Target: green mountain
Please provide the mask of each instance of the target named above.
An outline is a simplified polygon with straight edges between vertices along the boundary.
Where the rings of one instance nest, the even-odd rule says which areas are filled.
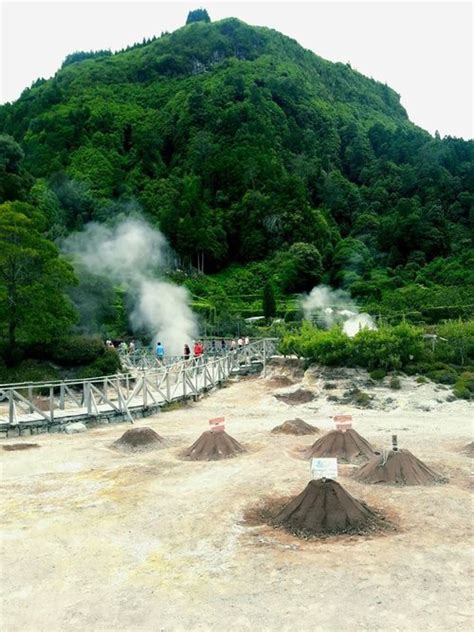
[[[0,107],[0,132],[13,137],[24,153],[24,160],[10,158],[13,140],[4,138],[0,198],[33,201],[48,217],[50,238],[81,227],[90,220],[104,221],[139,209],[167,235],[185,267],[189,264],[214,273],[232,264],[266,261],[269,267],[258,268],[261,287],[270,275],[284,293],[305,290],[322,279],[347,288],[365,301],[381,301],[383,293],[411,283],[455,287],[468,285],[465,273],[471,267],[474,175],[473,143],[453,138],[435,138],[411,123],[394,90],[353,70],[349,65],[325,61],[286,36],[267,28],[252,27],[233,18],[213,23],[195,21],[172,33],[112,54],[108,51],[70,54],[52,80],[39,80],[14,103]]]

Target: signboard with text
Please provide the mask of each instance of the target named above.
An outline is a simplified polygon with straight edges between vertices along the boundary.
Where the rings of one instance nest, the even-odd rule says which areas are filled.
[[[209,429],[213,432],[223,432],[225,429],[225,417],[218,417],[209,420]]]
[[[338,474],[338,469],[337,458],[312,458],[310,462],[310,467],[311,477],[314,481],[314,479],[328,478],[333,479],[337,478]]]

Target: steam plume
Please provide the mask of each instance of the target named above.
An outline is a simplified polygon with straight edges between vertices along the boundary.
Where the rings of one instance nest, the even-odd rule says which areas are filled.
[[[320,285],[312,289],[309,295],[304,297],[302,303],[305,318],[310,319],[314,319],[322,326],[328,328],[337,323],[342,324],[344,333],[351,337],[355,336],[362,328],[372,329],[376,329],[375,323],[369,314],[365,313],[360,313],[356,304],[351,298],[349,294],[343,290],[335,290],[327,286]]]
[[[155,341],[159,339],[165,347],[167,354],[175,355],[182,354],[183,346],[197,336],[198,330],[196,318],[189,305],[189,297],[185,288],[173,284],[163,279],[163,272],[171,261],[171,252],[164,236],[141,219],[127,219],[112,227],[94,223],[88,224],[82,232],[73,234],[65,240],[63,248],[85,267],[89,271],[125,286],[132,300],[133,308],[129,316],[133,330],[144,329],[153,336]]]

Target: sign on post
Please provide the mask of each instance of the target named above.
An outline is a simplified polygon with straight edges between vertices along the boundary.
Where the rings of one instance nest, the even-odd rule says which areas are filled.
[[[218,417],[209,420],[209,427],[210,431],[215,432],[223,432],[225,429],[225,417]]]
[[[312,458],[310,462],[310,471],[312,479],[317,479],[326,478],[335,479],[338,475],[338,471],[337,458]]]
[[[344,432],[352,428],[352,415],[346,415],[340,414],[334,416],[334,420],[337,430]]]

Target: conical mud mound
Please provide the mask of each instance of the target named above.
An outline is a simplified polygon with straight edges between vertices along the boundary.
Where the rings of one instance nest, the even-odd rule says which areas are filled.
[[[162,447],[164,439],[160,436],[152,429],[148,427],[142,427],[138,428],[134,428],[127,431],[118,440],[113,443],[113,447],[119,450],[127,452],[128,451],[147,451],[156,449]]]
[[[271,432],[275,434],[307,435],[320,433],[320,431],[318,428],[307,423],[301,419],[297,418],[295,419],[286,421],[282,424],[273,428]]]
[[[245,451],[242,445],[224,431],[220,432],[205,431],[198,439],[183,455],[186,458],[197,461],[204,461],[219,460],[233,457]]]
[[[306,389],[298,389],[298,390],[288,393],[279,394],[275,395],[275,398],[289,405],[296,405],[308,403],[314,399],[314,394],[310,391]]]
[[[474,442],[472,442],[468,444],[462,449],[462,453],[468,456],[474,457]]]
[[[340,461],[348,463],[353,463],[362,460],[367,460],[374,456],[374,452],[372,446],[359,434],[353,428],[344,432],[337,430],[331,431],[316,441],[305,453],[306,458],[336,458]]]
[[[354,474],[357,481],[372,484],[382,483],[404,485],[427,485],[446,481],[444,479],[407,450],[390,450],[378,455],[374,456],[369,462],[364,465]]]
[[[304,491],[287,504],[274,519],[274,525],[283,527],[290,532],[303,537],[344,533],[361,533],[376,529],[381,523],[380,517],[366,505],[352,497],[340,484],[330,479],[324,480],[320,479],[310,481]]]

